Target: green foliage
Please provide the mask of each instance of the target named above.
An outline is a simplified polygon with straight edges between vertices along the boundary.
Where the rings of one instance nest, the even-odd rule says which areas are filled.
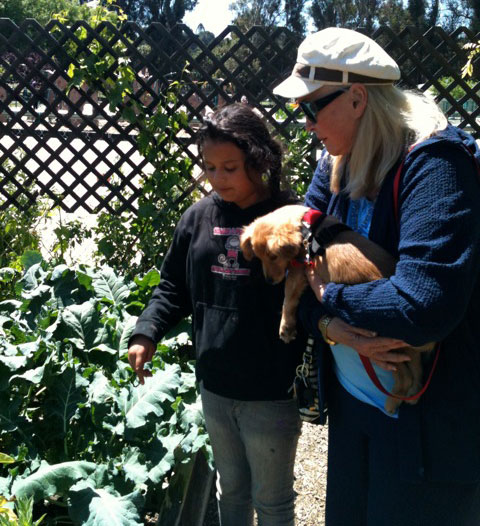
[[[90,25],[99,29],[104,40],[111,42],[112,52],[106,52],[99,39],[90,40],[84,28],[78,28],[75,33],[77,43],[73,44],[69,51],[75,58],[67,69],[70,79],[69,88],[76,87],[80,89],[84,84],[96,88],[109,101],[109,109],[138,129],[137,142],[138,150],[150,164],[151,170],[145,173],[141,182],[142,193],[138,200],[138,214],[128,211],[122,211],[124,202],[116,198],[109,204],[118,211],[117,215],[101,212],[94,230],[101,263],[106,263],[125,273],[132,275],[142,273],[155,266],[159,267],[166,253],[179,217],[193,201],[194,197],[183,197],[180,182],[189,180],[192,169],[192,161],[182,154],[175,141],[176,136],[187,126],[187,114],[178,109],[178,94],[182,85],[178,82],[172,82],[158,105],[153,109],[147,108],[139,101],[132,97],[135,74],[126,46],[122,40],[112,38],[112,26],[104,22],[119,26],[126,18],[122,10],[111,11],[112,0],[107,0],[107,6],[100,4],[92,11],[93,16],[89,21]],[[79,43],[86,44],[78,53]],[[59,15],[59,19],[66,20],[67,15]]]
[[[191,11],[197,4],[199,0],[163,0],[160,2],[153,2],[150,0],[117,0],[118,5],[125,11],[129,18],[143,24],[147,24],[153,22],[159,22],[163,24],[167,27],[172,27],[177,23],[181,22],[187,11]]]
[[[27,186],[27,176],[21,171],[14,171],[12,163],[7,160],[2,163],[2,172],[10,174],[8,181],[4,186],[4,191],[10,195],[15,195],[19,185],[26,186],[26,192],[20,193],[16,198],[19,207],[11,205],[0,211],[0,268],[11,267],[18,270],[22,269],[21,255],[26,251],[39,251],[39,236],[37,232],[40,220],[45,212],[45,203],[35,198],[33,194],[33,185]],[[18,157],[22,158],[24,154],[20,152]],[[22,209],[21,213],[18,208]]]
[[[174,140],[175,135],[187,124],[185,112],[175,110],[180,83],[173,83],[165,97],[164,105],[158,105],[154,114],[150,115],[138,113],[136,119],[140,129],[137,143],[139,151],[153,166],[152,174],[146,174],[141,182],[142,193],[138,199],[138,213],[127,211],[114,215],[103,212],[99,214],[95,232],[102,263],[107,263],[130,275],[143,272],[152,267],[159,267],[171,242],[173,232],[181,214],[194,202],[195,194],[182,197],[182,190],[177,184],[182,181],[187,181],[191,174],[192,168],[191,160],[181,154]],[[113,208],[120,209],[123,204],[118,200],[112,203]]]
[[[473,77],[473,62],[475,58],[480,52],[480,40],[473,43],[468,43],[463,46],[463,50],[464,49],[468,51],[467,61],[461,70],[462,74],[462,78],[467,77]]]
[[[300,197],[304,196],[311,180],[316,164],[316,160],[314,157],[315,149],[313,146],[314,138],[311,133],[307,131],[302,127],[296,126],[292,128],[289,141],[287,143],[287,150],[285,154],[283,171],[291,189]]]
[[[11,508],[13,507],[4,497],[0,496],[0,526],[16,526],[17,521],[17,517]]]
[[[15,284],[21,275],[21,271],[40,259],[40,237],[38,231],[39,224],[46,211],[46,202],[29,196],[24,192],[15,197],[19,207],[10,204],[0,211],[0,301],[5,300],[13,294]],[[17,183],[26,186],[26,192],[32,196],[34,190],[33,185],[26,185],[27,177],[22,171],[14,171],[11,163],[7,160],[2,163],[2,172],[9,174],[8,181],[3,187],[7,194],[14,196],[18,188]],[[20,152],[18,157],[22,158],[24,153]]]
[[[85,227],[82,221],[74,219],[67,221],[63,221],[63,213],[60,207],[56,207],[58,222],[55,228],[53,228],[54,240],[53,246],[49,247],[50,254],[56,261],[66,263],[68,259],[73,260],[73,251],[77,244],[79,244],[83,241],[92,237],[92,232],[89,228]]]
[[[292,31],[301,35],[305,34],[306,28],[306,21],[304,13],[307,2],[304,0],[235,0],[230,4],[230,9],[234,15],[233,23],[246,31],[255,25],[265,26],[266,27],[283,26],[287,27]]]
[[[0,494],[7,498],[31,498],[40,505],[46,501],[48,520],[65,514],[65,507],[75,523],[111,526],[113,516],[116,524],[130,526],[142,523],[143,509],[159,511],[166,516],[178,510],[195,454],[200,450],[210,455],[192,364],[186,357],[180,362],[172,353],[191,347],[188,335],[181,333],[160,344],[152,365],[153,378],[138,386],[126,356],[128,344],[136,319],[160,278],[155,270],[133,281],[121,277],[109,268],[53,266],[40,262],[30,267],[16,284],[16,295],[0,303]]]
[[[318,0],[309,6],[309,13],[316,29],[320,30],[327,27],[336,26],[354,29],[361,27],[365,27],[367,31],[371,31],[376,22],[381,7],[384,2],[381,0],[363,0],[359,1],[347,0]]]
[[[43,26],[52,19],[54,14],[59,12],[68,10],[71,13],[72,19],[82,19],[89,8],[85,5],[82,6],[78,0],[0,0],[0,17],[10,18],[19,24],[27,18],[34,18]]]
[[[310,3],[307,11],[316,29],[318,30],[334,26],[354,29],[365,28],[368,34],[381,25],[389,27],[397,31],[409,25],[414,25],[422,31],[426,31],[430,27],[439,25],[450,32],[457,28],[463,18],[469,18],[468,13],[469,9],[462,0],[447,0],[446,3],[441,3],[437,0],[323,0],[317,0]]]
[[[448,89],[449,93],[453,96],[456,101],[458,101],[465,97],[466,93],[462,86],[458,85],[457,81],[452,77],[442,77],[436,80],[445,88]],[[435,96],[439,95],[440,93],[433,85],[430,89],[432,94]],[[473,89],[477,83],[473,80],[467,79],[466,82]]]
[[[7,507],[3,507],[5,500],[0,496],[0,526],[39,526],[45,517],[45,514],[37,520],[33,522],[33,498],[29,497],[20,498],[15,500],[15,514]]]
[[[378,10],[378,24],[390,27],[394,32],[400,32],[405,27],[412,24],[409,13],[402,0],[388,0],[383,2]]]
[[[15,195],[18,191],[18,184],[26,190],[15,197],[17,205],[10,204],[4,209],[0,211],[0,301],[12,296],[14,292],[15,283],[20,276],[21,271],[40,261],[42,257],[40,252],[41,242],[39,231],[42,222],[51,217],[52,212],[51,208],[52,204],[48,198],[38,199],[34,184],[27,184],[27,177],[24,172],[16,169],[10,161],[6,160],[2,165],[2,172],[8,174],[7,181],[3,186],[4,191],[10,195]],[[79,221],[62,222],[61,210],[57,208],[59,215],[60,222],[54,230],[54,245],[50,249],[51,256],[60,262],[65,262],[65,257],[68,251],[91,234]],[[24,153],[20,151],[15,154],[22,160]]]

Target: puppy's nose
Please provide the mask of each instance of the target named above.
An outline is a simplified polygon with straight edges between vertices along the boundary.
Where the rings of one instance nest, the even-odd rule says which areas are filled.
[[[273,285],[275,284],[275,280],[272,278],[268,276],[265,276],[265,279],[266,283],[271,284],[269,285]]]

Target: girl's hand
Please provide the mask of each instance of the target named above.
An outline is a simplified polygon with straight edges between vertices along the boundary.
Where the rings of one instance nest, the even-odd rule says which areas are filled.
[[[374,332],[349,325],[337,317],[334,317],[327,327],[327,336],[334,341],[348,346],[354,349],[360,354],[369,358],[373,363],[386,370],[392,371],[396,371],[396,364],[402,362],[411,360],[407,354],[397,350],[409,345],[401,340],[377,336]]]
[[[152,359],[156,349],[154,342],[149,338],[142,335],[138,335],[133,338],[128,350],[128,360],[132,368],[135,372],[139,380],[139,383],[143,385],[145,377],[151,377],[152,373],[150,371],[144,370],[145,363],[150,362]]]

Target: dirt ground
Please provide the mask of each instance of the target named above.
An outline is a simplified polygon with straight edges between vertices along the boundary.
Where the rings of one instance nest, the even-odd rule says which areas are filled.
[[[295,507],[296,526],[323,526],[325,513],[326,470],[327,462],[327,427],[304,423],[298,446],[294,473],[295,477],[294,489],[296,494]],[[203,526],[219,526],[215,497],[213,490]]]

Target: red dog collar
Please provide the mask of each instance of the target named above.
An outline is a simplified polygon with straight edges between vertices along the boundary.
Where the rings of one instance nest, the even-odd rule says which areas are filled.
[[[305,213],[302,219],[302,236],[304,244],[309,244],[311,240],[312,234],[312,225],[315,225],[324,215],[323,213],[317,210],[309,208]],[[306,267],[313,266],[313,262],[310,257],[309,250],[307,250],[305,257],[301,259],[299,258],[291,260],[291,266],[296,267]]]
[[[317,210],[312,209],[308,209],[305,213],[302,219],[302,221],[309,225],[313,224],[324,215],[323,213]]]

